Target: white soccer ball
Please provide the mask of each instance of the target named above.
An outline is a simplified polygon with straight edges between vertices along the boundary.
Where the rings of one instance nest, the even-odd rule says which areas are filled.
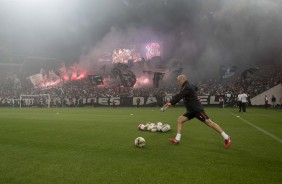
[[[157,125],[154,123],[150,123],[150,125],[155,126]]]
[[[171,127],[168,123],[167,128],[168,126],[168,130],[171,130]]]
[[[158,122],[157,125],[158,126],[163,126],[163,123],[162,122]]]
[[[167,126],[163,126],[161,130],[163,132],[168,132],[169,131],[169,127]]]
[[[140,148],[145,146],[145,139],[142,137],[138,137],[135,139],[135,143],[134,141],[135,146]]]
[[[149,126],[147,128],[148,131],[152,131],[150,130],[155,126],[151,124],[149,124]]]
[[[157,131],[161,131],[162,127],[162,126],[157,125]]]
[[[153,126],[151,130],[151,132],[157,132],[157,126]]]
[[[145,129],[145,125],[143,124],[139,124],[138,129],[142,131],[146,130]]]
[[[163,127],[167,127],[169,131],[170,129],[171,131],[171,126],[168,124],[164,124]]]

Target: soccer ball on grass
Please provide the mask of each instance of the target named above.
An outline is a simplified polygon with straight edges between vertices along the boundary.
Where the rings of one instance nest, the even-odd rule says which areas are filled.
[[[138,128],[139,130],[144,131],[146,128],[144,124],[139,124]]]
[[[135,146],[140,148],[145,146],[145,139],[142,137],[138,137],[135,139],[135,143],[134,141]]]

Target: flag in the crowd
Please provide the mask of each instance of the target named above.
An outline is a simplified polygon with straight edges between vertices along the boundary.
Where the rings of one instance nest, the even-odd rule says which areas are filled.
[[[36,75],[32,75],[28,77],[32,83],[35,87],[39,87],[43,82],[43,78],[42,74],[34,74]]]
[[[40,75],[41,73],[43,77],[44,76],[46,75],[46,71],[42,68],[40,70]]]
[[[129,70],[125,70],[127,71],[123,71],[119,76],[120,79],[124,87],[132,87],[134,86],[136,82],[136,78],[135,74],[131,71]]]
[[[149,43],[151,44],[147,44],[146,47],[147,50],[146,55],[147,59],[151,59],[156,56],[160,56],[161,55],[160,50],[160,44],[158,43]]]
[[[256,72],[260,69],[258,68],[249,68],[247,69],[241,73],[241,77],[245,79],[249,78],[250,77]]]
[[[43,80],[44,83],[48,81],[48,73],[42,68],[41,67],[39,74],[42,74]]]
[[[154,75],[153,81],[153,85],[156,89],[157,88],[159,87],[159,83],[163,78],[165,74],[166,73],[159,72],[155,72]]]
[[[234,75],[236,71],[236,66],[222,65],[220,69],[221,80],[222,79],[226,79]]]
[[[52,69],[50,72],[49,70],[49,81],[53,82],[57,81],[60,77],[57,75],[55,73]]]
[[[92,84],[96,86],[97,85],[102,85],[103,83],[103,78],[101,76],[97,75],[88,75],[88,78]]]

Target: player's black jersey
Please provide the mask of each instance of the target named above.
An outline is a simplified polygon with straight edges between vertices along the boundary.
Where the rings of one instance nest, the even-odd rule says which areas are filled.
[[[171,101],[169,102],[173,105],[174,105],[180,101],[182,98],[187,110],[187,111],[194,112],[203,112],[204,110],[204,109],[198,98],[196,93],[197,89],[197,87],[191,84],[187,81],[182,85],[180,92],[174,96],[173,96]]]

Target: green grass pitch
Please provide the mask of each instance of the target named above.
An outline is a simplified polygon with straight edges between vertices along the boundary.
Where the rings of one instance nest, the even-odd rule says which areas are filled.
[[[235,108],[206,108],[206,112],[212,120],[219,124],[226,132],[232,136],[232,144],[229,150],[225,150],[223,138],[214,131],[196,119],[185,123],[180,145],[173,145],[167,140],[176,135],[176,118],[186,110],[182,108],[170,108],[166,112],[162,112],[157,108],[68,108],[44,109],[32,108],[28,109],[6,108],[0,109],[0,184],[104,184],[167,184],[201,184],[205,183],[248,184],[263,184],[282,183],[282,114],[280,110],[253,108],[246,109],[249,112],[239,114]],[[138,131],[137,126],[141,123],[146,123],[150,121],[168,123],[172,126],[172,131],[165,133],[155,133]],[[134,139],[139,136],[146,138],[146,146],[142,148],[134,147]]]

